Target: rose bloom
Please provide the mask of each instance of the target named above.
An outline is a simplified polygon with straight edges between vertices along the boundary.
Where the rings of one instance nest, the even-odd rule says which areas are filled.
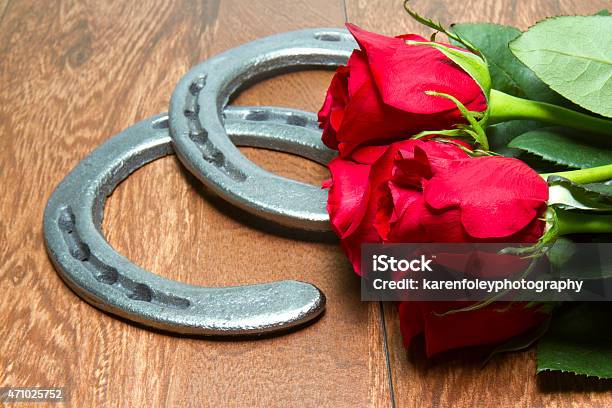
[[[428,41],[416,35],[403,35],[396,37],[389,37],[369,32],[351,24],[346,25],[357,41],[361,49],[353,52],[346,66],[339,67],[332,80],[323,105],[318,115],[320,125],[323,129],[322,139],[328,147],[339,150],[341,156],[345,157],[358,146],[390,142],[424,131],[449,129],[466,122],[453,102],[443,97],[427,95],[426,90],[453,95],[471,111],[484,112],[487,108],[486,97],[478,83],[466,72],[441,52],[429,45],[407,44],[405,40]]]
[[[520,160],[496,156],[472,157],[454,142],[425,141],[411,139],[393,143],[388,146],[367,146],[356,149],[348,158],[337,157],[328,164],[332,178],[323,185],[330,188],[327,207],[333,228],[340,238],[342,247],[356,271],[360,275],[360,248],[362,243],[411,242],[522,242],[526,243],[535,242],[542,236],[545,224],[541,217],[546,208],[548,184],[534,171]],[[472,311],[439,316],[442,312],[466,306],[458,302],[408,302],[400,303],[401,329],[406,347],[414,336],[424,332],[427,354],[431,355],[457,347],[496,343],[522,333],[543,321],[547,317],[535,307],[527,308],[521,303],[511,304],[497,303]]]

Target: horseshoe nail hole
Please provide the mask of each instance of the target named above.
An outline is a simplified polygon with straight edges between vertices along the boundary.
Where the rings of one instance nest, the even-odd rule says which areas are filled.
[[[151,289],[147,285],[143,284],[136,284],[131,293],[130,292],[127,296],[131,299],[140,301],[151,302],[153,296]]]
[[[88,261],[91,255],[91,252],[89,247],[87,244],[74,240],[69,247],[69,251],[72,257],[82,262]]]
[[[317,40],[321,41],[334,42],[338,42],[342,40],[342,39],[341,35],[337,33],[321,32],[322,33],[318,33],[314,34],[314,38]]]
[[[61,229],[65,231],[70,235],[73,231],[75,218],[70,208],[64,206],[60,211],[58,222]]]
[[[161,117],[163,118],[159,118],[153,121],[151,126],[152,126],[153,129],[165,129],[169,128],[169,121],[168,117]]]
[[[270,117],[269,113],[264,111],[254,111],[246,115],[245,119],[251,121],[264,121],[269,119]]]
[[[106,284],[111,285],[115,284],[118,280],[118,275],[119,277],[118,271],[114,268],[110,267],[106,267],[99,271],[96,275],[95,273],[94,278],[100,282]]]
[[[189,136],[191,140],[195,143],[200,145],[204,145],[206,142],[208,138],[208,132],[204,129],[199,130],[201,131],[197,131],[195,130],[190,132]]]
[[[86,263],[91,256],[91,251],[88,245],[81,240],[78,234],[75,230],[75,216],[70,207],[65,207],[60,210],[58,221],[58,225],[61,231],[69,253],[72,257],[81,262]]]
[[[210,153],[205,153],[203,154],[203,158],[217,167],[221,167],[223,166],[225,161],[225,157],[223,153],[219,151],[215,151]]]
[[[181,309],[185,309],[191,306],[191,302],[187,299],[181,298],[174,296],[158,292],[156,296],[157,296],[158,299],[164,303],[169,304],[177,308]]]
[[[190,119],[196,119],[197,117],[197,113],[195,110],[189,109],[185,109],[184,112],[184,116],[185,116]]]
[[[204,87],[206,83],[206,76],[203,76],[198,78],[191,83],[189,87],[189,92],[194,96],[198,94]]]
[[[308,122],[306,118],[294,115],[290,115],[287,119],[287,123],[291,125],[297,126],[304,127],[308,125]]]

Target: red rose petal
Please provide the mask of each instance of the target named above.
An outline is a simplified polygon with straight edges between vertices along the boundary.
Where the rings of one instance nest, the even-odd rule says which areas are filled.
[[[347,86],[348,96],[352,97],[366,82],[370,82],[371,76],[366,55],[360,50],[354,50],[348,61],[347,66],[349,73]]]
[[[469,303],[457,302],[401,302],[399,307],[400,327],[404,344],[407,348],[414,336],[422,332],[425,336],[426,352],[429,357],[442,352],[456,348],[478,345],[494,344],[521,334],[543,322],[547,318],[547,314],[540,311],[534,307],[528,308],[522,303],[496,303],[476,310],[440,316],[444,312],[466,306]]]
[[[342,124],[344,114],[344,110],[348,100],[347,84],[349,71],[346,66],[340,66],[333,77],[329,87],[327,91],[324,103],[318,114],[318,121],[323,129],[322,140],[327,146],[333,149],[338,149],[338,143],[336,139],[336,135]]]
[[[424,186],[425,201],[435,209],[445,209],[456,206],[460,211],[462,224],[468,234],[475,238],[496,238],[512,236],[527,227],[543,209],[548,198],[548,186],[540,176],[525,164],[517,159],[497,157],[468,158],[448,171],[441,171]]]
[[[444,98],[427,95],[424,91],[434,91],[452,95],[464,103],[471,111],[484,111],[487,106],[485,97],[478,83],[466,72],[438,50],[428,45],[410,45],[405,43],[406,38],[417,41],[428,41],[421,37],[415,36],[388,37],[367,31],[351,24],[346,25],[367,55],[370,71],[384,102],[390,106],[412,113],[427,115],[448,111],[454,111],[458,120],[462,118],[453,101]]]
[[[330,187],[328,197],[327,208],[333,228],[341,238],[351,233],[359,224],[367,204],[363,199],[368,187],[367,183],[370,170],[370,166],[357,163],[339,158],[335,158],[330,162],[328,166],[332,175],[331,183],[323,184]]]

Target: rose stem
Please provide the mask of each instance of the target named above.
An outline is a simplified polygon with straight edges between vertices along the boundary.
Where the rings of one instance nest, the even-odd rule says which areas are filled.
[[[493,124],[506,121],[522,119],[536,120],[556,125],[559,125],[594,133],[612,136],[612,120],[608,120],[581,113],[559,106],[543,102],[533,101],[512,96],[496,90],[492,89],[490,97],[490,111],[489,124]]]
[[[576,233],[608,233],[612,232],[612,214],[605,214],[598,215],[593,213],[569,211],[558,209],[556,211],[560,236],[561,235]]]
[[[590,168],[560,172],[541,174],[542,177],[546,180],[550,176],[560,176],[579,184],[593,183],[606,181],[612,179],[612,164]]]

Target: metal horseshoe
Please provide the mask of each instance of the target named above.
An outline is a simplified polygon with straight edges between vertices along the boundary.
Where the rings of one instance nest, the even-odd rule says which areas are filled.
[[[105,201],[117,185],[135,170],[156,159],[173,153],[167,115],[159,115],[141,122],[127,129],[100,146],[79,163],[55,189],[46,207],[44,217],[44,237],[48,252],[60,276],[78,295],[95,307],[148,326],[178,333],[209,335],[247,335],[267,333],[296,326],[313,319],[323,311],[326,297],[318,288],[308,283],[290,280],[254,285],[210,288],[190,285],[160,277],[137,266],[113,249],[100,232]],[[320,141],[320,132],[316,127],[316,118],[313,114],[294,110],[261,107],[255,108],[244,108],[225,109],[225,125],[233,143],[238,145],[261,147],[298,154],[325,164],[333,155]],[[232,167],[232,162],[221,160],[222,166],[240,179],[241,169]],[[261,121],[249,121],[253,117],[266,117]]]
[[[257,80],[275,74],[301,68],[317,66],[331,67],[346,63],[352,51],[358,46],[346,29],[308,29],[280,34],[257,40],[222,53],[196,66],[180,80],[172,96],[169,113],[171,134],[175,150],[182,163],[208,187],[224,199],[249,212],[289,227],[314,231],[325,231],[330,229],[329,219],[325,207],[327,193],[319,188],[271,174],[252,163],[240,153],[231,141],[224,126],[223,111],[229,100],[236,91]],[[243,119],[254,122],[269,119],[269,111],[253,111]],[[287,122],[297,127],[309,126],[300,116],[287,116]]]

